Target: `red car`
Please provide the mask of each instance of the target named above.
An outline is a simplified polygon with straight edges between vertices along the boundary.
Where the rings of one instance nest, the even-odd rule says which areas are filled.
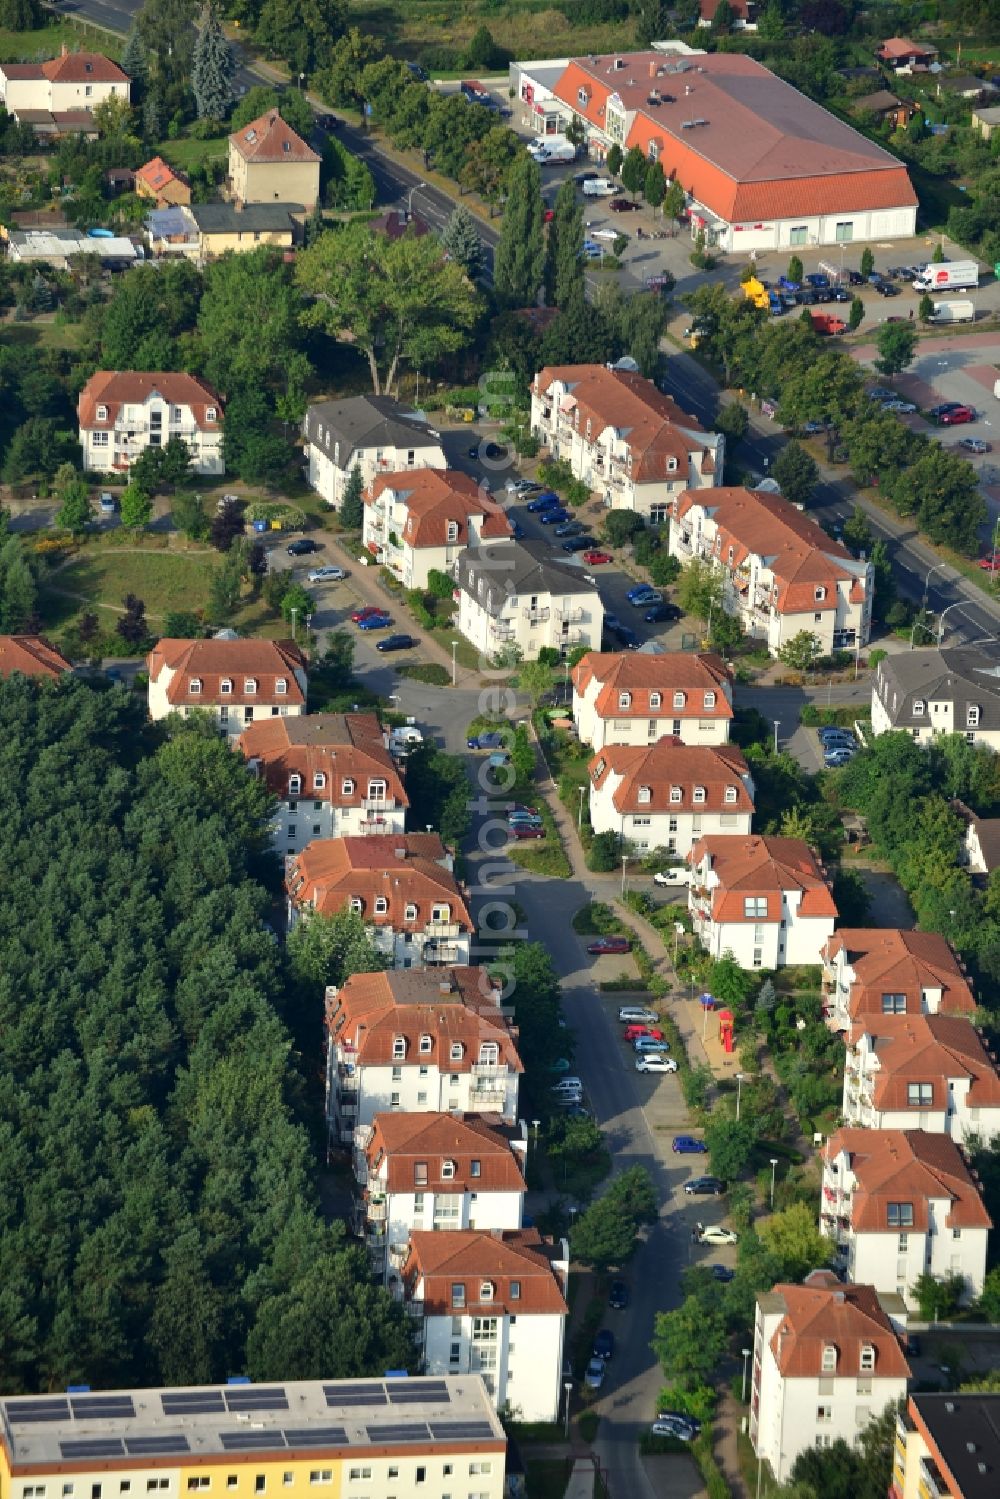
[[[975,412],[967,406],[959,405],[942,412],[938,419],[941,425],[949,426],[970,423],[976,419]]]
[[[385,612],[377,606],[367,605],[355,611],[351,615],[351,621],[357,623],[371,616]]]
[[[604,551],[598,550],[588,550],[583,552],[582,557],[583,562],[592,566],[604,565],[612,562],[612,555]]]
[[[548,208],[544,210],[543,217],[543,221],[546,223],[553,222],[555,215],[554,210]]]
[[[631,941],[627,937],[616,935],[606,935],[596,939],[587,946],[587,953],[591,955],[614,954],[628,953],[631,949]]]
[[[536,807],[531,807],[524,804],[514,803],[510,808],[507,814],[508,818],[516,814],[526,814],[533,817],[538,815],[538,811]]]
[[[979,568],[992,573],[1000,570],[1000,552],[989,557],[985,557],[978,560],[977,565]]]
[[[519,840],[545,838],[545,828],[530,824],[514,824],[510,826],[510,831],[513,837]]]
[[[655,1040],[662,1041],[664,1036],[661,1030],[641,1024],[630,1024],[625,1027],[624,1036],[625,1041],[634,1041],[642,1037]]]

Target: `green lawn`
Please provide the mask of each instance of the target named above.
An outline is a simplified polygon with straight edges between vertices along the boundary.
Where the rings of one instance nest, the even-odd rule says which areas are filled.
[[[2,337],[5,344],[63,351],[78,349],[82,336],[83,324],[57,320],[53,315],[43,317],[23,322],[5,321],[2,325]]]
[[[0,28],[0,62],[45,60],[58,54],[63,43],[71,50],[91,49],[116,59],[120,56],[123,43],[121,38],[101,29],[66,19],[57,21],[36,30],[18,32]]]
[[[203,165],[206,161],[218,159],[226,160],[228,156],[228,134],[205,139],[183,138],[162,141],[156,146],[154,154],[159,154],[175,169],[188,172]]]
[[[211,576],[220,564],[222,554],[207,550],[175,551],[116,550],[104,546],[87,548],[69,564],[51,574],[46,592],[58,596],[66,593],[79,596],[77,607],[120,609],[125,593],[134,593],[145,602],[147,615],[156,622],[171,610],[203,608],[207,601]]]
[[[526,1463],[526,1483],[528,1499],[563,1499],[568,1481],[568,1465],[566,1459],[529,1459]]]

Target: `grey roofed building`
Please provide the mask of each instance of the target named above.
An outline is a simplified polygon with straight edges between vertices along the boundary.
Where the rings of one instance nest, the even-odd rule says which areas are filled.
[[[892,730],[905,730],[924,743],[941,734],[962,733],[972,742],[1000,749],[1000,647],[962,646],[897,652],[886,657],[877,668],[872,697],[872,725],[875,735]]]
[[[1000,1467],[1000,1394],[980,1392],[936,1393],[914,1392],[909,1399],[909,1414],[918,1418],[928,1450],[922,1466],[934,1469],[930,1477],[942,1480],[936,1492],[949,1492],[956,1499],[996,1499],[998,1471]],[[946,1486],[941,1469],[947,1472],[949,1479]]]
[[[393,449],[414,447],[414,437],[424,437],[431,445],[440,441],[439,433],[431,427],[424,415],[386,395],[367,394],[342,400],[327,400],[310,404],[304,420],[303,431],[308,442],[320,443],[319,428],[332,435],[334,444],[339,444],[338,467],[346,469],[354,452],[360,449]]]
[[[546,594],[597,593],[597,585],[571,564],[562,565],[552,560],[552,551],[546,543],[538,541],[514,542],[492,545],[485,554],[478,551],[465,551],[459,556],[456,573],[459,586],[478,600],[490,615],[498,617],[508,597],[521,594]],[[477,589],[481,578],[484,584],[482,596]]]
[[[238,210],[232,203],[215,202],[191,205],[190,211],[202,233],[280,232],[293,229],[292,215],[303,215],[306,211],[304,205],[296,203],[283,203],[247,204]]]

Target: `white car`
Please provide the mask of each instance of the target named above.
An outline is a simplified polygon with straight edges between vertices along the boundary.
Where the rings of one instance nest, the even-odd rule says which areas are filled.
[[[738,1241],[738,1234],[734,1231],[719,1225],[712,1225],[706,1226],[698,1225],[697,1229],[699,1242],[717,1245],[735,1245]]]
[[[682,885],[688,883],[688,872],[686,868],[676,867],[655,873],[653,877],[654,884],[660,886]]]
[[[655,1053],[645,1053],[637,1056],[635,1063],[635,1071],[642,1073],[676,1073],[678,1069],[677,1060]]]
[[[323,566],[312,570],[307,574],[307,578],[310,583],[325,581],[339,581],[344,579],[346,575],[344,569],[338,566]]]

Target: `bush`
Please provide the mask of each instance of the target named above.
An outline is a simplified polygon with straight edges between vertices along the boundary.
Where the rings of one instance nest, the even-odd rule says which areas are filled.
[[[603,832],[594,836],[587,857],[587,866],[591,871],[604,873],[613,871],[618,866],[620,840],[617,834],[610,832]]]
[[[599,1414],[591,1408],[580,1414],[577,1421],[578,1429],[583,1440],[589,1443],[594,1443],[600,1420]]]
[[[419,681],[429,685],[442,686],[449,685],[451,680],[450,672],[441,663],[405,663],[397,668],[397,674],[401,677]]]

